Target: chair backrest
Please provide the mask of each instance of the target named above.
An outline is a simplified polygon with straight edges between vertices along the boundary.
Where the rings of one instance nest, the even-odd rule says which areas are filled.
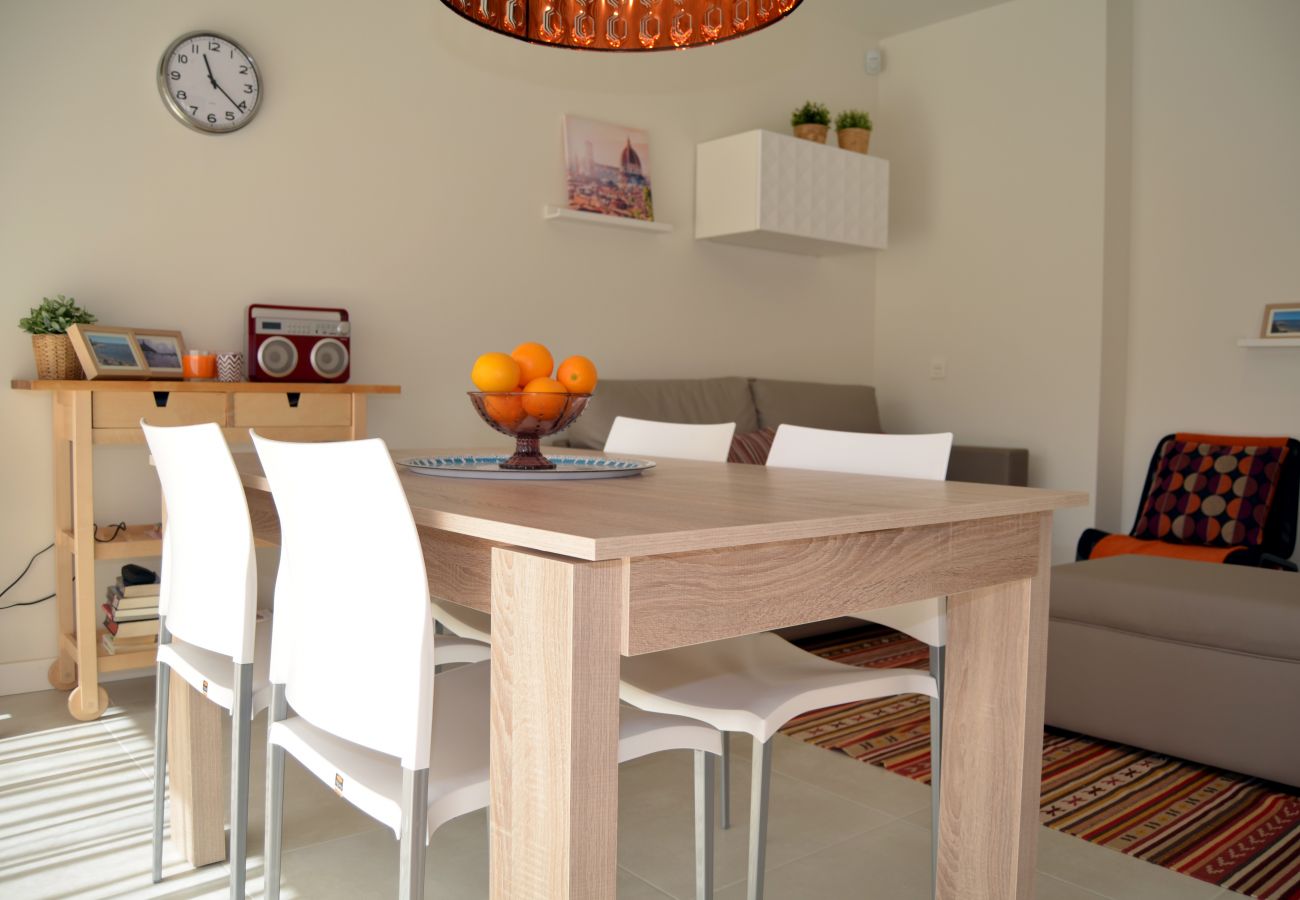
[[[734,422],[715,424],[684,424],[654,421],[618,416],[614,421],[604,448],[605,452],[619,454],[634,454],[657,457],[726,462],[736,426]]]
[[[152,426],[140,421],[161,485],[166,510],[159,606],[169,631],[181,640],[227,656],[239,665],[253,662],[256,607],[256,565],[252,531],[244,490],[222,431],[215,423],[172,427]]]
[[[794,468],[942,481],[946,475],[953,438],[952,433],[905,435],[844,432],[785,425],[780,425],[777,430],[766,464],[773,467]]]
[[[768,466],[943,481],[946,474],[953,438],[951,433],[908,435],[840,432],[781,424],[777,430],[767,462]],[[947,644],[946,605],[943,598],[928,599],[865,611],[860,617],[896,629],[933,647]]]
[[[281,525],[281,560],[277,577],[270,666],[270,681],[285,686],[286,698],[297,714],[332,734],[401,759],[404,768],[428,768],[433,694],[433,634],[427,577],[419,538],[402,485],[384,442],[378,439],[314,444],[275,441],[252,435],[274,498]]]

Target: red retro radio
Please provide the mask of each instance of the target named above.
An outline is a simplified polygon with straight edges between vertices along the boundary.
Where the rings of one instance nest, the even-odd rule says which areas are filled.
[[[332,308],[251,305],[248,309],[248,338],[247,352],[250,380],[257,382],[315,382],[342,383],[348,380],[350,372],[350,326],[347,310]]]

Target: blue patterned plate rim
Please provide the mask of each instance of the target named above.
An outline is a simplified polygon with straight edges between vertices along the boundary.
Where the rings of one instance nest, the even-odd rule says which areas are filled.
[[[509,454],[471,455],[451,455],[416,457],[398,460],[399,464],[421,474],[456,475],[464,477],[529,478],[537,479],[614,477],[635,475],[656,465],[650,460],[624,459],[588,456],[548,455],[548,459],[557,465],[554,470],[503,470],[498,465],[509,458]]]

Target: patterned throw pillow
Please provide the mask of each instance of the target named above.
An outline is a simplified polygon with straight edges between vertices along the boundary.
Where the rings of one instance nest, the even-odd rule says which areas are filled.
[[[741,463],[761,465],[765,464],[773,442],[776,430],[774,427],[767,427],[759,430],[734,435],[731,444],[727,461],[731,463]]]
[[[1166,441],[1160,450],[1150,488],[1132,536],[1175,543],[1251,547],[1260,545],[1287,447],[1214,444],[1174,438]]]

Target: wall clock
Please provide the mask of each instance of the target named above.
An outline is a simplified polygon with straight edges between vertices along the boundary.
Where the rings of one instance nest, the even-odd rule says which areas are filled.
[[[173,42],[162,56],[158,72],[158,87],[168,108],[183,124],[203,133],[218,134],[232,132],[249,123],[259,108],[262,90],[260,76],[253,58],[236,42],[221,34],[205,30],[184,35]]]

